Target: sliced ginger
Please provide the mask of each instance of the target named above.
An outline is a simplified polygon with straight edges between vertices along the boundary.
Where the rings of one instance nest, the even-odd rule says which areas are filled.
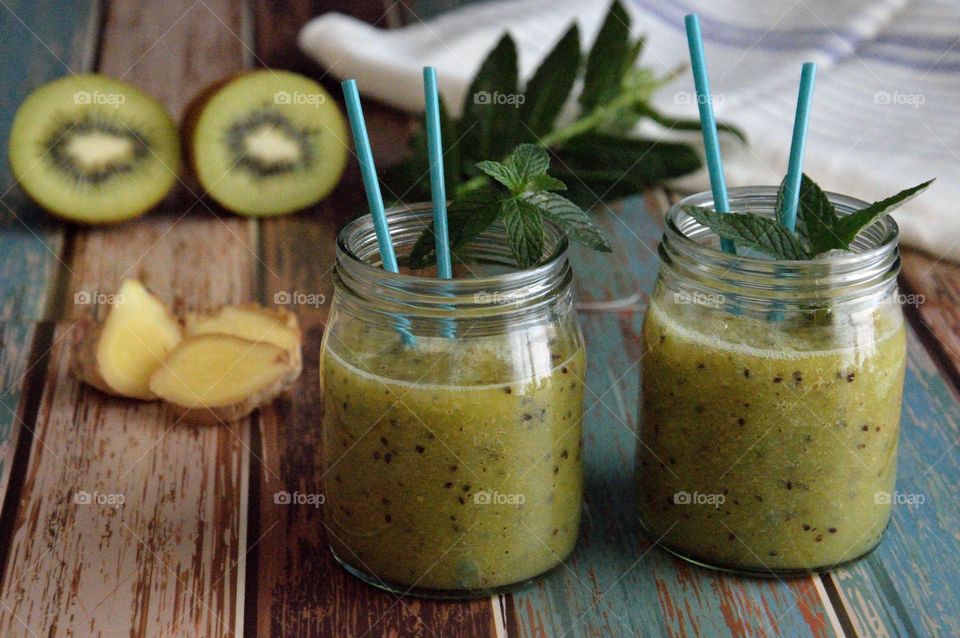
[[[295,315],[284,310],[274,310],[256,306],[226,306],[207,314],[189,314],[185,320],[185,338],[181,333],[181,325],[161,301],[149,293],[139,281],[127,280],[123,284],[106,320],[95,328],[82,343],[76,362],[77,375],[84,381],[110,394],[141,399],[161,398],[191,422],[206,424],[237,420],[246,416],[257,407],[270,402],[298,377],[302,368],[300,329]]]
[[[250,340],[229,334],[208,333],[186,337],[171,353],[150,379],[150,390],[168,403],[189,421],[200,424],[212,424],[237,420],[249,415],[256,407],[268,403],[289,386],[298,374],[293,365],[289,351],[271,343]]]
[[[208,314],[188,314],[185,318],[185,332],[187,336],[216,333],[232,335],[253,341],[260,341],[276,345],[289,353],[297,375],[301,369],[301,334],[296,315],[285,310],[275,310],[253,305],[244,306],[225,306]]]
[[[150,376],[181,339],[180,324],[163,303],[136,280],[125,280],[105,320],[82,341],[76,360],[76,372],[81,379],[109,394],[148,400],[156,398],[149,388]]]

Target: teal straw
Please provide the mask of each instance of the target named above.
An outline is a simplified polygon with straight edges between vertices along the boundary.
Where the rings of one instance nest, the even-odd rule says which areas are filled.
[[[816,73],[816,65],[810,61],[803,64],[795,117],[790,154],[784,192],[784,206],[782,218],[782,224],[792,232],[795,230],[797,210],[800,193],[800,187],[803,170],[802,169],[806,137]]]
[[[350,79],[341,83],[362,176],[367,199],[374,226],[379,249],[385,270],[396,273],[400,272],[390,235],[385,210],[361,105],[356,80]],[[403,325],[397,327],[403,338],[405,344],[410,345],[415,341],[412,335]],[[401,323],[408,323],[402,319]]]
[[[438,278],[449,279],[453,277],[447,214],[439,99],[436,68],[428,66],[423,68],[428,155],[430,164],[430,182],[431,188],[437,268]],[[445,321],[443,331],[446,337],[451,338],[455,336],[454,324],[450,321]]]
[[[423,70],[423,74],[426,106],[425,110],[426,120],[428,153],[430,165],[430,184],[431,188],[438,276],[443,279],[452,279],[452,268],[447,217],[442,143],[436,68],[427,66]]]
[[[697,14],[690,14],[685,17],[685,24],[698,105],[707,164],[714,201],[714,207],[717,212],[729,212],[729,204],[723,170],[715,117],[713,112],[711,96],[699,20]],[[736,254],[736,247],[733,241],[721,238],[721,247],[724,252]]]
[[[343,91],[367,199],[374,225],[379,249],[386,270],[396,273],[399,269],[390,236],[383,202],[362,109],[356,80],[351,79],[341,82]]]

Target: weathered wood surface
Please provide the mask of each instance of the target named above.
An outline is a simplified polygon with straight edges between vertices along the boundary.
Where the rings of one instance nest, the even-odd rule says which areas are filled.
[[[68,370],[74,344],[81,334],[73,323],[63,323],[58,327],[34,432],[33,442],[0,596],[0,636],[51,635],[97,636],[144,635],[189,636],[232,636],[240,614],[238,559],[244,553],[242,489],[248,453],[241,444],[243,424],[205,429],[177,426],[176,419],[157,404],[108,399],[77,382]]]
[[[949,376],[956,387],[960,388],[960,265],[942,260],[918,251],[908,249],[904,250],[901,281],[901,291],[904,295],[905,308],[925,338],[931,351],[942,367],[944,373]],[[956,239],[960,242],[960,233]]]
[[[146,218],[110,229],[81,229],[46,220],[14,188],[1,198],[29,228],[1,209],[0,355],[0,499],[10,493],[0,516],[0,636],[194,636],[575,636],[960,635],[956,574],[960,572],[960,462],[956,453],[960,435],[958,311],[960,268],[911,251],[904,253],[903,291],[925,297],[909,314],[911,329],[898,491],[925,497],[922,505],[897,507],[884,544],[866,560],[827,575],[783,581],[732,578],[689,567],[665,555],[639,536],[633,511],[633,453],[637,389],[642,360],[637,331],[656,270],[659,215],[669,201],[661,192],[629,200],[597,215],[618,244],[613,257],[574,249],[578,294],[590,357],[586,421],[587,506],[580,541],[572,560],[530,589],[490,600],[458,604],[400,598],[363,586],[335,565],[328,551],[319,509],[274,504],[276,491],[322,492],[320,468],[317,353],[332,289],[333,241],[338,228],[364,206],[355,163],[329,200],[298,215],[256,223],[196,200],[189,180]],[[75,292],[111,292],[127,276],[140,277],[180,309],[256,299],[273,304],[276,292],[300,293],[322,303],[294,307],[306,329],[304,376],[292,392],[248,422],[209,429],[185,428],[158,406],[113,400],[77,384],[67,370],[79,331],[71,318],[98,313],[96,306],[74,304]],[[341,10],[386,27],[432,15],[452,4],[446,0],[403,4],[306,1],[275,3],[188,2],[140,3],[127,0],[105,4],[100,14],[89,1],[61,4],[59,19],[27,2],[11,3],[2,23],[19,47],[0,73],[15,97],[0,106],[6,120],[29,89],[63,71],[46,46],[75,70],[93,63],[99,18],[104,22],[98,67],[158,95],[177,117],[190,96],[211,80],[253,65],[295,69],[318,78],[338,96],[336,81],[296,51],[292,40],[303,21],[325,10]],[[400,152],[410,119],[371,103],[366,106],[376,156],[386,164]],[[43,316],[62,321],[35,324]]]
[[[39,411],[30,427],[33,437],[17,510],[10,527],[0,606],[0,635],[132,635],[233,636],[242,622],[250,422],[215,428],[187,428],[157,404],[142,404],[116,400],[79,386],[68,371],[78,331],[73,321],[62,321],[54,332]],[[256,246],[255,223],[206,210],[187,186],[182,185],[150,215],[135,222],[107,228],[66,228],[67,239],[59,256],[64,263],[66,285],[52,289],[50,305],[67,318],[98,313],[97,305],[74,301],[114,291],[124,277],[139,277],[179,309],[250,299],[255,283]],[[166,3],[112,2],[104,8],[98,70],[127,80],[160,98],[174,114],[206,83],[242,68],[241,15],[235,3]],[[36,16],[48,14],[50,9],[34,7]]]
[[[0,501],[4,514],[0,522],[0,535],[8,530],[16,505],[5,503],[18,444],[29,445],[21,437],[29,439],[36,413],[47,353],[52,343],[52,332],[48,326],[38,328],[37,321],[56,309],[50,307],[48,293],[59,285],[65,267],[60,257],[65,233],[62,225],[49,219],[18,190],[5,160],[0,165],[0,330]],[[4,62],[0,67],[0,83],[5,97],[0,103],[0,144],[5,151],[8,145],[10,124],[19,104],[34,88],[71,70],[78,72],[90,69],[96,49],[98,12],[89,0],[63,3],[63,9],[72,19],[64,21],[54,14],[37,11],[30,2],[9,2],[0,15],[0,30],[4,35]],[[7,548],[6,539],[0,537],[0,548]],[[0,562],[6,555],[0,550]]]

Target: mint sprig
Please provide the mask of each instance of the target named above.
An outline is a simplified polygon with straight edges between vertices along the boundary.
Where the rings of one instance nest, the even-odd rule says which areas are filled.
[[[502,201],[493,202],[484,187],[507,188],[515,198],[518,182],[508,165],[514,151],[526,144],[549,151],[538,157],[544,171],[529,171],[521,190],[532,193],[562,190],[566,186],[563,210],[589,208],[602,201],[612,201],[691,172],[702,166],[700,156],[690,145],[636,137],[630,134],[641,120],[649,120],[670,128],[699,129],[697,120],[676,120],[657,113],[650,102],[654,92],[675,77],[674,73],[662,78],[636,64],[643,49],[643,40],[631,36],[630,16],[619,0],[614,1],[589,51],[583,53],[578,25],[574,22],[545,57],[525,86],[520,85],[515,42],[508,33],[503,36],[481,65],[465,96],[459,121],[450,116],[441,99],[441,130],[444,143],[444,166],[447,189],[453,200],[448,211],[451,233],[462,237],[465,244],[485,229],[480,222],[490,218],[490,209],[502,209]],[[410,157],[385,173],[387,190],[406,202],[430,200],[429,165],[425,130],[421,129],[413,135]],[[577,217],[576,233],[569,224],[565,229],[571,237],[593,246],[610,246],[585,225],[590,221]],[[434,239],[425,235],[420,238],[413,263],[427,266],[436,258],[427,246]],[[579,109],[572,121],[559,127],[556,123],[568,102]],[[468,211],[474,209],[479,199],[485,203],[480,220],[468,220]],[[582,89],[577,96],[570,93],[582,78]],[[550,175],[545,174],[552,157],[554,168]],[[742,139],[740,131],[721,125]],[[469,224],[465,230],[455,228],[460,222]],[[514,158],[519,164],[533,156]]]
[[[455,200],[448,209],[448,220],[451,250],[455,259],[458,250],[475,238],[499,218],[503,221],[513,253],[519,267],[527,268],[535,265],[541,260],[544,248],[544,218],[555,224],[572,239],[584,242],[594,249],[609,252],[611,249],[602,231],[592,223],[586,213],[577,205],[552,191],[566,189],[566,184],[547,174],[551,160],[545,150],[532,144],[521,144],[503,162],[485,161],[477,164],[477,169],[494,181],[473,187]],[[432,224],[418,239],[408,259],[408,266],[421,269],[435,261],[434,229]]]
[[[701,224],[708,227],[724,239],[734,240],[738,245],[754,249],[781,259],[800,260],[809,258],[809,252],[800,239],[775,220],[750,213],[722,213],[703,207],[688,205],[681,209]]]
[[[783,226],[785,182],[780,185],[775,206],[776,220],[751,213],[719,213],[711,209],[697,206],[685,206],[681,209],[702,225],[709,228],[722,238],[731,240],[742,246],[754,249],[777,259],[792,260],[807,260],[834,249],[848,250],[859,232],[930,186],[934,180],[930,180],[848,214],[840,215],[826,194],[814,181],[804,174],[801,180],[800,195],[797,209],[796,232],[792,233]]]

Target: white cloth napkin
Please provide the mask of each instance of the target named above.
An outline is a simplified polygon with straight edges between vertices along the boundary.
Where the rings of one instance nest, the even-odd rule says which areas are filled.
[[[819,66],[806,150],[805,171],[826,189],[873,201],[936,176],[938,180],[928,191],[896,212],[904,243],[924,248],[934,256],[960,261],[960,75],[960,6],[952,0],[811,0],[795,3],[772,3],[761,0],[715,0],[705,4],[690,0],[626,0],[636,34],[645,34],[648,42],[640,63],[665,73],[689,62],[682,16],[692,11],[700,14],[717,117],[744,128],[751,142],[746,147],[726,136],[722,149],[728,186],[777,184],[785,173],[801,63],[811,59]],[[315,19],[302,28],[299,45],[337,77],[355,77],[364,93],[409,112],[423,111],[422,66],[437,67],[441,93],[453,112],[458,113],[470,81],[485,56],[506,29],[518,44],[521,77],[528,78],[572,20],[579,21],[584,48],[592,42],[609,5],[601,0],[503,0],[476,4],[395,30],[382,30],[334,12]],[[690,117],[698,115],[689,71],[658,92],[653,102],[666,114]],[[705,191],[709,186],[705,170],[677,182],[677,188]],[[575,115],[574,105],[568,105],[564,117]],[[652,124],[646,134],[663,135]]]

